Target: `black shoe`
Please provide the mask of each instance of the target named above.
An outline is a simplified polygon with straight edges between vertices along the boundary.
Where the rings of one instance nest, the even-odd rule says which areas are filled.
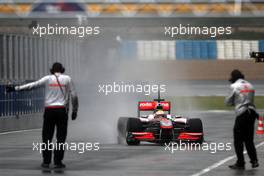
[[[66,168],[66,165],[62,163],[58,163],[60,164],[55,164],[54,169],[61,169]]]
[[[44,169],[49,169],[49,164],[43,163],[42,162],[41,167]]]
[[[43,163],[41,164],[42,172],[46,173],[50,173],[51,171],[50,166],[49,168],[49,164]]]
[[[259,163],[256,161],[254,162],[252,162],[252,168],[256,168],[259,167]]]
[[[234,165],[229,165],[230,170],[231,169],[238,170],[245,170],[245,166],[244,165],[232,164]]]

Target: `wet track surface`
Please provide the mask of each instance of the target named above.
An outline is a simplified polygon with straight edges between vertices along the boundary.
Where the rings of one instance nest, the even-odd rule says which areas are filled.
[[[166,176],[190,176],[198,173],[202,170],[228,157],[234,155],[233,146],[231,151],[218,151],[213,154],[213,150],[209,151],[184,151],[176,150],[172,153],[166,146],[162,146],[145,143],[138,146],[131,146],[112,144],[102,144],[101,142],[99,151],[86,151],[81,154],[75,151],[67,151],[65,157],[65,163],[67,167],[64,172],[59,174],[81,176],[85,175],[104,176],[119,176],[123,175],[134,176],[138,175],[147,176],[157,176],[161,175]],[[40,142],[41,130],[27,131],[0,135],[1,144],[0,149],[0,176],[11,176],[18,175],[22,176],[54,174],[53,171],[50,173],[43,173],[40,168],[41,156],[38,151],[33,151],[33,142]],[[225,143],[232,142],[232,128],[234,121],[234,114],[231,112],[195,112],[197,113],[186,114],[195,117],[201,117],[204,123],[205,139],[207,143]],[[260,167],[256,169],[252,169],[247,161],[246,171],[234,171],[227,168],[228,164],[232,164],[236,160],[232,159],[214,168],[203,174],[209,176],[214,175],[223,175],[227,176],[240,175],[254,175],[259,176],[263,175],[264,167],[264,145],[257,148],[260,162]],[[94,139],[87,137],[83,137],[77,140],[73,134],[69,134],[68,138],[68,142],[74,141],[77,142],[85,142],[94,141]],[[256,136],[255,141],[257,145],[262,142],[264,136]],[[72,130],[72,125],[69,130]],[[248,161],[248,156],[245,160]]]

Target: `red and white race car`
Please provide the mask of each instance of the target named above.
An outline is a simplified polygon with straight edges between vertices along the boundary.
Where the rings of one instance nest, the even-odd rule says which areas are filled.
[[[152,101],[142,101],[138,102],[138,117],[120,117],[118,120],[118,143],[123,143],[124,140],[129,145],[139,145],[140,141],[144,141],[156,143],[167,143],[173,141],[181,141],[202,143],[204,139],[203,128],[202,122],[200,118],[191,119],[183,117],[170,114],[171,110],[171,103],[160,98]],[[151,114],[147,115],[141,115],[141,111],[155,111]]]

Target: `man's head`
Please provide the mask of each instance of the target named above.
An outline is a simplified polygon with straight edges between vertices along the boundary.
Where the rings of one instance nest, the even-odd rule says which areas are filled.
[[[52,68],[50,70],[51,74],[58,73],[64,73],[65,71],[65,69],[61,63],[57,62],[55,62],[52,66]]]
[[[245,77],[242,73],[242,72],[237,69],[236,69],[231,72],[229,81],[232,83],[236,82],[238,79],[244,79]]]

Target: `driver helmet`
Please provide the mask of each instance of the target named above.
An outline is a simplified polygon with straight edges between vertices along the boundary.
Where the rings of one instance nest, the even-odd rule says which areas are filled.
[[[154,112],[154,113],[158,115],[163,114],[165,114],[164,110],[163,112],[163,108],[162,104],[158,103]]]

